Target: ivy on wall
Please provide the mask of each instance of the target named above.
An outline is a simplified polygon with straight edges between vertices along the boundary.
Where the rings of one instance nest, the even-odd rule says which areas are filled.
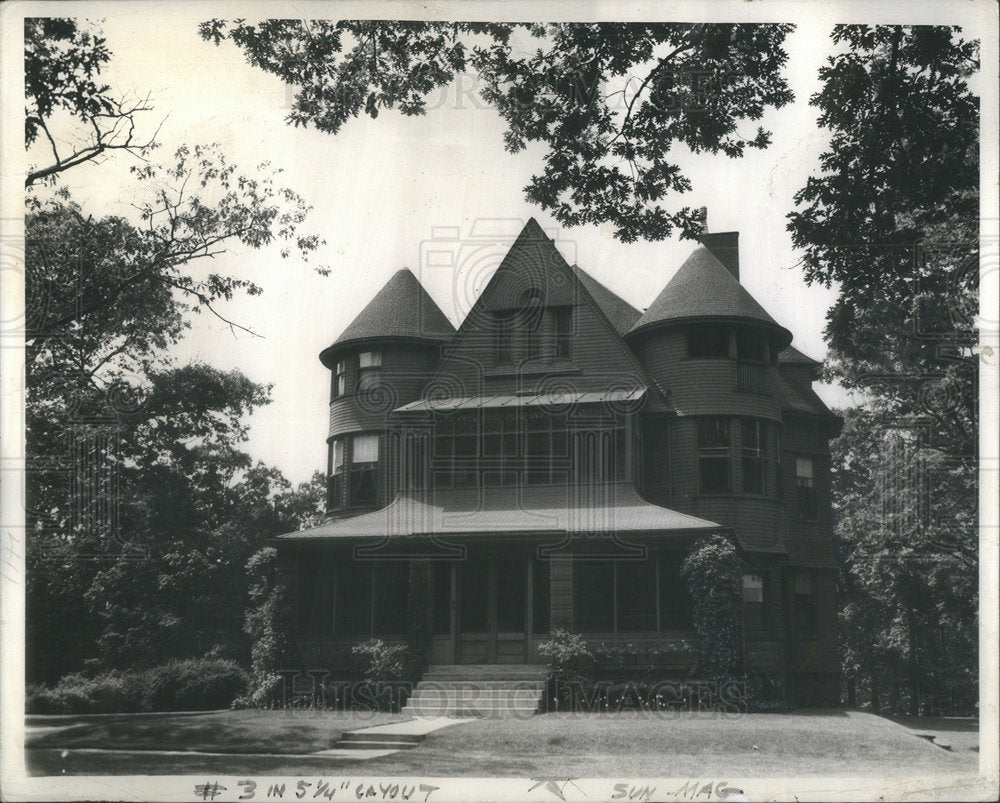
[[[696,673],[701,679],[725,681],[735,679],[741,674],[743,666],[742,631],[742,570],[735,546],[720,534],[697,540],[682,564],[681,574],[686,579],[693,606],[694,627],[701,641],[699,658]]]

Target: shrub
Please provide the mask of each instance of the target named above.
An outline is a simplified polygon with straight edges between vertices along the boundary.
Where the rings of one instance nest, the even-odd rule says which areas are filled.
[[[551,638],[538,645],[539,654],[547,660],[550,666],[550,698],[558,709],[560,700],[567,707],[572,707],[572,688],[590,683],[589,672],[593,667],[595,659],[583,638],[562,628],[555,628]]]
[[[55,687],[33,686],[26,691],[26,712],[32,714],[66,714],[123,713],[140,711],[143,691],[143,681],[140,673],[114,671],[91,678],[78,674],[64,676]]]
[[[694,626],[701,642],[701,650],[695,671],[700,679],[723,682],[738,679],[742,668],[742,571],[735,548],[729,540],[718,534],[695,542],[682,566],[681,574],[686,578],[693,603]]]
[[[378,638],[372,638],[353,647],[352,653],[359,661],[361,665],[361,671],[365,680],[370,683],[377,683],[399,679],[403,673],[408,647],[404,644],[389,644]]]
[[[230,707],[234,700],[246,691],[248,683],[247,674],[234,661],[217,659],[192,659],[188,660],[174,660],[144,672],[146,683],[143,699],[143,709],[149,711],[192,710],[210,710]]]

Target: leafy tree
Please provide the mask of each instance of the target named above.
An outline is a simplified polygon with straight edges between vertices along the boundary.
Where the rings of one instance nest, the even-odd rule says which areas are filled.
[[[979,108],[967,80],[978,67],[978,46],[948,27],[850,26],[835,27],[832,37],[838,50],[821,70],[822,89],[811,99],[832,139],[818,171],[799,192],[788,225],[795,245],[803,250],[806,280],[837,286],[839,295],[827,318],[826,337],[832,349],[826,376],[863,393],[867,407],[844,412],[846,427],[834,447],[834,488],[841,556],[842,638],[846,672],[866,702],[891,711],[970,713],[976,697],[975,661],[978,557],[976,536],[978,367],[974,316],[978,308]]]
[[[681,575],[685,578],[693,606],[694,627],[701,642],[700,658],[696,669],[699,678],[722,682],[736,679],[743,670],[742,568],[735,547],[731,541],[720,535],[713,535],[694,542],[681,567]]]
[[[30,149],[42,135],[53,159],[50,163],[30,168],[24,182],[26,187],[52,179],[65,170],[95,160],[110,151],[125,151],[142,160],[155,145],[155,133],[147,139],[136,139],[136,117],[142,112],[150,111],[149,96],[139,99],[117,97],[106,84],[101,83],[101,71],[112,57],[104,38],[96,27],[70,18],[25,18],[25,144]],[[65,143],[71,135],[76,141],[68,152],[57,143]],[[62,126],[67,116],[71,125]],[[54,120],[60,126],[53,130]]]
[[[758,121],[768,109],[785,106],[793,97],[781,72],[787,56],[782,46],[790,25],[716,25],[620,23],[498,24],[379,21],[268,20],[255,24],[214,19],[199,26],[202,37],[217,44],[228,38],[243,50],[249,63],[276,75],[297,89],[289,121],[334,134],[362,112],[373,118],[389,108],[411,116],[425,113],[429,97],[467,71],[478,75],[480,98],[495,108],[507,125],[503,144],[513,154],[535,141],[547,146],[544,169],[526,186],[526,196],[566,226],[610,222],[622,241],[666,239],[677,226],[687,237],[698,234],[702,222],[696,210],[687,207],[671,210],[660,203],[692,188],[670,151],[674,147],[738,157],[748,148],[766,148],[771,135],[762,128],[746,138],[738,132],[744,121]]]

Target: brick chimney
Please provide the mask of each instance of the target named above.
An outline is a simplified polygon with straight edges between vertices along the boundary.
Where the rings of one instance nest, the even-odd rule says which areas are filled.
[[[702,233],[699,237],[699,241],[710,250],[717,259],[728,268],[735,278],[739,281],[739,251],[738,244],[739,232]]]

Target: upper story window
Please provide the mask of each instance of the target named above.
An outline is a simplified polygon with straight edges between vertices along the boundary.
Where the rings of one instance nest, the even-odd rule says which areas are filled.
[[[765,579],[763,575],[755,574],[743,574],[743,584],[744,622],[746,630],[762,630],[767,628],[765,601]]]
[[[813,521],[818,519],[818,501],[814,478],[815,469],[814,460],[808,457],[796,457],[797,499],[797,514],[799,519]]]
[[[752,329],[738,329],[736,336],[737,358],[741,360],[751,360],[764,363],[770,363],[770,357],[767,338],[763,332]]]
[[[628,475],[626,433],[623,423],[599,429],[572,430],[564,417],[550,414],[538,409],[518,410],[488,410],[485,414],[459,413],[438,418],[432,438],[433,483],[438,487],[508,486],[577,483],[605,483],[626,479]]]
[[[784,474],[782,450],[782,445],[781,428],[776,428],[775,433],[776,443],[775,460],[776,466],[775,470],[776,486],[776,496],[780,499],[784,499]]]
[[[378,502],[379,434],[360,434],[335,438],[330,443],[329,457],[328,510],[336,510],[346,508],[375,506]]]
[[[353,435],[349,476],[349,506],[354,507],[366,507],[376,505],[378,500],[377,485],[379,454],[379,436],[374,434]]]
[[[697,440],[699,464],[699,492],[704,493],[730,493],[732,488],[730,463],[732,454],[730,421],[726,418],[702,418],[697,421]]]
[[[768,466],[767,451],[767,431],[765,422],[754,419],[741,419],[743,492],[747,494],[766,494],[766,479]]]
[[[687,333],[688,357],[693,358],[728,358],[730,354],[730,331],[727,327],[701,325],[691,327]]]
[[[571,355],[572,329],[573,323],[573,307],[560,307],[552,310],[555,327],[554,357],[558,359],[569,359]]]
[[[817,633],[817,609],[813,573],[807,570],[800,570],[795,575],[794,581],[795,625],[796,636],[800,638],[805,637],[814,637]]]
[[[507,310],[494,313],[494,352],[496,364],[501,365],[516,363],[523,360],[565,360],[570,358],[572,349],[573,308],[569,306],[541,308],[537,297],[528,295],[531,291],[527,291],[523,299],[524,307],[518,311]]]
[[[359,353],[358,358],[358,371],[356,385],[356,391],[362,391],[367,390],[378,386],[380,373],[382,362],[382,356],[380,351],[368,351]]]
[[[348,362],[345,358],[336,363],[333,378],[332,397],[337,398],[344,395],[347,389],[347,378]]]

